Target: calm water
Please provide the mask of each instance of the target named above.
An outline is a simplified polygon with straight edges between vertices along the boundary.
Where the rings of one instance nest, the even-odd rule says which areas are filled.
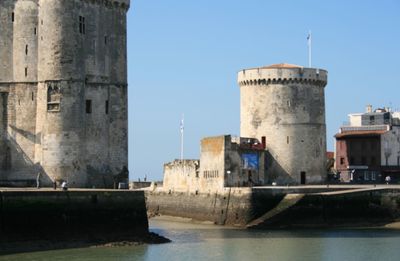
[[[110,248],[92,248],[38,252],[5,256],[0,256],[0,260],[94,260],[98,261],[105,260],[309,260],[400,260],[400,231],[390,230],[310,230],[282,231],[246,231],[210,225],[191,224],[157,220],[151,220],[151,230],[172,239],[173,243],[158,245],[147,245],[130,247]]]

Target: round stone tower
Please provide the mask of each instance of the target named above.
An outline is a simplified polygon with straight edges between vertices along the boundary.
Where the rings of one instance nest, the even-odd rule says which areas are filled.
[[[53,180],[67,180],[71,186],[81,187],[86,185],[87,179],[83,153],[85,133],[84,125],[85,79],[85,69],[81,43],[83,40],[75,26],[78,15],[74,7],[79,1],[51,0],[39,0],[39,21],[38,34],[39,38],[38,53],[38,88],[37,123],[36,136],[38,140],[36,157],[44,172]]]
[[[130,4],[129,0],[94,1],[80,0],[38,0],[39,5],[38,24],[38,72],[35,161],[39,163],[42,170],[51,180],[66,180],[71,187],[108,187],[117,181],[117,175],[127,167],[127,111],[126,40],[126,14]]]
[[[326,159],[326,133],[324,88],[327,83],[327,71],[313,68],[305,68],[300,66],[288,64],[275,64],[270,66],[242,70],[238,74],[238,82],[240,87],[241,103],[241,136],[255,138],[265,141],[267,153],[266,166],[266,175],[265,179],[268,183],[275,182],[279,184],[316,184],[324,182],[326,171],[325,167]]]

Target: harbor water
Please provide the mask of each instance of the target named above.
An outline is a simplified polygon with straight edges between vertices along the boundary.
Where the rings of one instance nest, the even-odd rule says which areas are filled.
[[[172,243],[156,245],[145,245],[122,247],[105,247],[59,250],[16,254],[0,256],[0,260],[94,260],[98,261],[105,260],[308,260],[400,260],[400,230],[378,229],[336,229],[302,230],[271,230],[265,231],[243,230],[206,224],[197,224],[161,219],[152,219],[150,223],[151,230],[172,240]]]

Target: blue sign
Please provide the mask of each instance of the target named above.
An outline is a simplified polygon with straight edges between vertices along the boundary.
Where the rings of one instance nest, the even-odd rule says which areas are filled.
[[[259,166],[259,159],[258,154],[254,153],[245,153],[243,154],[242,155],[243,169],[247,169],[258,170]]]

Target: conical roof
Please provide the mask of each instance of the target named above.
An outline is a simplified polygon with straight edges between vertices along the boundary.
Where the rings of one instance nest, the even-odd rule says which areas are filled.
[[[260,68],[267,69],[290,69],[299,68],[303,68],[303,66],[301,66],[293,64],[284,63],[281,63],[277,64],[273,64],[268,66],[264,66]]]

